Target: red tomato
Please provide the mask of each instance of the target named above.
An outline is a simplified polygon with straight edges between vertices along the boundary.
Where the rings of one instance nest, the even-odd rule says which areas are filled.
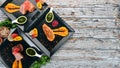
[[[57,20],[54,20],[52,23],[53,28],[54,27],[58,26],[58,24],[59,24]]]
[[[18,36],[18,34],[14,33],[10,36],[12,36],[12,38],[14,38]]]
[[[41,0],[36,0],[36,2],[39,2]]]

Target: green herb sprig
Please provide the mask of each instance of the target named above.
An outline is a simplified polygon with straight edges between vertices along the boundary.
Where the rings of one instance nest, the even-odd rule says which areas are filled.
[[[16,28],[18,26],[16,24],[12,24],[12,23],[9,19],[5,19],[5,20],[0,22],[0,27],[4,26],[9,28],[10,29]]]
[[[39,60],[34,62],[31,66],[30,68],[40,68],[44,65],[46,65],[49,61],[50,63],[50,58],[47,56],[42,56]]]

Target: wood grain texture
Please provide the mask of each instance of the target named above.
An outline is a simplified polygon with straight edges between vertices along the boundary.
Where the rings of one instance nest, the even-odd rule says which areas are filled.
[[[120,68],[120,27],[120,11],[119,13],[120,7],[119,9],[120,0],[46,0],[46,1],[50,6],[54,7],[54,11],[64,20],[65,20],[67,24],[69,24],[73,29],[74,27],[75,32],[73,36],[54,54],[51,59],[51,62],[41,68]],[[6,18],[7,18],[0,10],[0,21]],[[4,67],[0,62],[0,68],[4,68]],[[0,4],[4,1],[2,0],[1,2],[0,0]]]
[[[120,19],[118,18],[119,10],[119,0],[75,0],[77,1],[71,0],[51,0],[47,0],[47,3],[54,7],[56,9],[54,9],[66,22],[67,23],[72,27],[74,28],[75,32],[73,36],[66,42],[54,56],[53,54],[52,60],[50,63],[43,67],[44,68],[84,68],[120,68],[120,42],[119,44],[120,38],[120,32],[119,34],[120,28]]]

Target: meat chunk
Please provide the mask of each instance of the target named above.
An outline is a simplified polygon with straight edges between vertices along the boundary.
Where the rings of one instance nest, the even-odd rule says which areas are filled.
[[[20,53],[16,53],[18,54],[14,54],[14,55],[16,59],[17,60],[21,60],[23,57],[24,56]]]
[[[55,36],[52,29],[48,26],[45,24],[43,24],[42,28],[44,32],[44,33],[49,41],[53,41],[55,38]]]
[[[9,35],[10,31],[7,27],[0,27],[0,37],[5,38]]]
[[[2,44],[3,40],[0,36],[0,46]]]
[[[35,10],[35,6],[28,0],[26,0],[23,4],[22,3],[20,7],[20,11],[22,14],[26,14],[28,12],[33,12]]]
[[[18,44],[12,48],[12,53],[15,57],[18,61],[19,60],[23,58],[23,56],[20,52],[24,51],[23,50],[23,45],[22,44]]]

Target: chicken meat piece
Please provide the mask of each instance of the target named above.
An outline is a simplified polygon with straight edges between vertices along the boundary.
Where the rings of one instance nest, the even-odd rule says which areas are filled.
[[[0,27],[0,37],[5,38],[9,35],[10,31],[7,27]]]
[[[49,41],[53,41],[55,38],[55,36],[52,29],[50,27],[45,24],[43,24],[42,28],[44,33]]]
[[[0,36],[0,46],[2,44],[3,40]]]
[[[14,55],[16,59],[16,60],[20,60],[23,59],[23,55],[20,53],[16,53],[18,54],[14,54]]]
[[[26,0],[23,4],[22,3],[20,7],[20,11],[22,14],[26,14],[28,12],[33,12],[35,10],[35,6],[28,0]]]
[[[15,56],[16,60],[19,60],[23,58],[23,56],[20,52],[24,51],[23,50],[23,48],[22,44],[18,44],[12,48],[12,54]]]

